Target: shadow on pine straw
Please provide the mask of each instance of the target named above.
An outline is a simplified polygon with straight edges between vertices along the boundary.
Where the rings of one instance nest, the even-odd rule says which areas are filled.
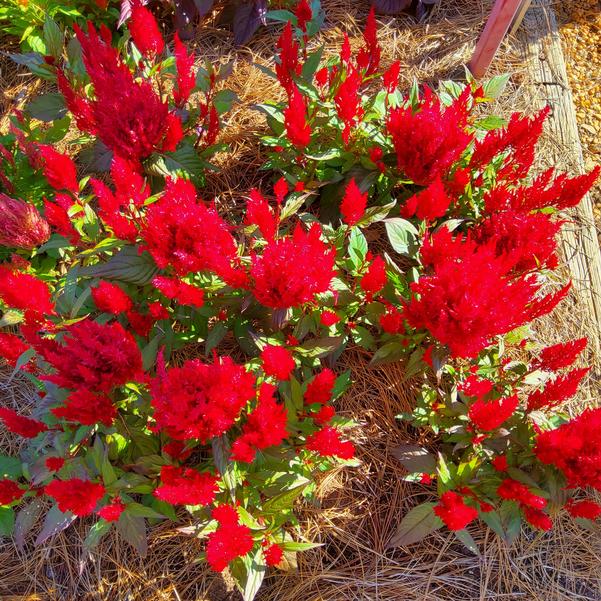
[[[342,367],[352,369],[354,386],[338,404],[338,410],[363,425],[354,432],[360,468],[333,471],[321,480],[316,505],[298,505],[301,535],[324,545],[298,556],[298,570],[270,575],[258,597],[262,601],[392,601],[483,601],[503,599],[537,601],[601,600],[601,539],[585,533],[564,517],[557,518],[555,530],[543,535],[526,530],[510,549],[488,530],[476,526],[470,529],[481,550],[480,558],[471,554],[448,533],[440,532],[409,548],[386,550],[387,543],[404,514],[413,506],[431,497],[432,487],[402,482],[403,469],[390,452],[401,443],[426,443],[394,417],[412,406],[412,386],[405,382],[401,363],[370,370],[367,356],[356,348],[345,355]],[[228,578],[210,574],[202,563],[193,563],[203,544],[166,523],[151,530],[148,556],[143,560],[115,534],[108,535],[91,559],[84,558],[81,545],[88,524],[78,524],[36,549],[29,540],[22,551],[8,540],[0,541],[0,597],[4,599],[232,601],[239,599]],[[265,157],[255,138],[266,130],[264,119],[251,105],[282,96],[278,84],[264,75],[253,63],[271,64],[279,27],[271,25],[252,40],[247,48],[234,51],[230,34],[209,25],[200,28],[194,42],[202,59],[225,62],[234,60],[234,70],[226,85],[237,93],[241,101],[227,117],[222,140],[229,148],[214,161],[221,171],[210,174],[201,196],[235,210],[252,185],[269,189],[270,175],[260,169]],[[492,0],[444,0],[423,24],[408,16],[379,18],[383,65],[399,59],[403,62],[402,83],[407,88],[414,78],[433,85],[441,78],[460,79]],[[491,108],[505,116],[516,109],[531,112],[539,98],[516,46],[509,39],[492,68],[490,74],[513,73],[505,95]],[[326,43],[328,55],[339,51],[343,30],[350,32],[353,46],[360,45],[360,32],[369,4],[344,0],[323,0],[327,25],[315,43]],[[534,324],[542,345],[581,335],[598,336],[575,296],[553,315]],[[21,378],[0,389],[1,404],[27,409],[32,403],[31,392]],[[593,401],[598,387],[591,381],[572,405],[580,407]],[[16,450],[14,438],[0,431],[2,453]],[[556,151],[557,141],[547,135],[542,142],[542,157]],[[598,357],[586,357],[598,366]]]

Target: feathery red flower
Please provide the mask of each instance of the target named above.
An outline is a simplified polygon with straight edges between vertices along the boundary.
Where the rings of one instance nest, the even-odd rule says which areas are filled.
[[[165,431],[172,438],[176,440],[198,439],[204,443],[211,439],[224,433],[232,426],[247,403],[255,397],[255,378],[242,366],[235,363],[228,357],[219,359],[215,357],[213,364],[205,364],[197,360],[186,361],[181,367],[173,367],[166,372],[159,362],[158,374],[152,385],[152,403],[157,428]]]
[[[245,525],[239,524],[239,517],[236,508],[230,505],[221,505],[213,509],[212,516],[219,524],[218,529],[208,535],[208,541],[206,551],[207,562],[215,572],[222,572],[230,562],[237,558],[246,555],[252,548],[254,543],[251,530]]]
[[[444,216],[451,202],[451,198],[447,196],[440,176],[437,176],[435,180],[425,189],[409,198],[401,210],[402,217],[411,217],[415,215],[421,220],[431,221]]]
[[[465,504],[463,496],[453,491],[446,491],[441,497],[438,504],[433,509],[434,513],[441,519],[450,530],[455,531],[463,530],[466,526],[478,517],[478,510]]]
[[[15,367],[19,358],[29,347],[22,339],[13,334],[2,332],[0,332],[0,356],[8,362],[11,366]]]
[[[373,295],[380,291],[386,284],[387,280],[386,269],[386,265],[382,257],[378,255],[375,258],[369,266],[366,273],[361,277],[360,284],[361,288],[369,295]]]
[[[288,21],[285,25],[280,36],[277,43],[278,55],[279,61],[276,62],[275,69],[277,77],[280,83],[289,95],[295,86],[294,81],[294,77],[300,75],[301,67],[299,60],[300,52],[299,46],[294,37],[291,23]]]
[[[588,342],[588,338],[584,337],[579,339],[573,340],[565,343],[561,343],[546,347],[541,351],[539,356],[533,363],[532,367],[536,369],[542,369],[554,372],[567,367],[571,366],[586,347]]]
[[[547,503],[546,499],[532,493],[526,485],[511,478],[505,478],[497,489],[497,493],[501,498],[518,502],[520,505],[540,510],[546,507]]]
[[[565,507],[570,515],[573,517],[589,519],[594,520],[601,516],[601,505],[593,501],[587,500],[575,501],[572,498]]]
[[[297,24],[303,33],[306,33],[307,29],[306,26],[308,22],[310,22],[313,16],[312,10],[308,0],[299,0],[299,1],[295,8],[294,13],[297,19]]]
[[[273,240],[277,232],[277,220],[275,215],[268,202],[262,194],[257,189],[252,189],[246,204],[246,213],[245,220],[247,224],[257,226],[262,236],[269,241]]]
[[[176,63],[177,77],[176,88],[173,93],[175,102],[177,106],[183,106],[188,99],[195,85],[196,75],[193,69],[194,63],[194,53],[188,53],[187,47],[182,42],[177,31],[174,38],[174,52]]]
[[[263,554],[267,565],[274,567],[278,565],[282,562],[283,556],[283,550],[278,544],[272,544],[263,549]]]
[[[320,313],[320,323],[326,327],[330,327],[341,321],[341,319],[339,315],[333,311],[325,310]]]
[[[318,373],[308,385],[304,397],[304,402],[307,404],[311,404],[315,403],[324,404],[328,402],[332,397],[334,387],[336,380],[336,375],[330,368],[325,368],[320,372]]]
[[[157,22],[151,11],[141,4],[140,0],[135,0],[132,4],[130,19],[128,23],[128,29],[136,46],[141,53],[148,58],[152,58],[162,53],[164,49],[164,41]]]
[[[512,416],[517,408],[519,400],[516,394],[512,396],[494,400],[488,400],[479,399],[470,405],[468,413],[471,422],[481,431],[488,432],[497,429],[508,419]]]
[[[268,376],[272,376],[278,380],[289,380],[292,372],[296,366],[292,353],[284,347],[273,345],[266,345],[262,351],[260,356],[262,363],[262,367],[264,371]]]
[[[342,441],[340,437],[340,433],[338,429],[330,426],[326,426],[311,435],[307,436],[306,443],[306,449],[317,453],[322,456],[334,456],[346,460],[354,458],[355,448],[351,441]]]
[[[368,15],[363,35],[365,45],[360,49],[357,58],[357,64],[359,68],[364,69],[366,76],[372,75],[379,69],[381,54],[381,49],[378,42],[377,33],[377,27],[375,17],[375,8],[372,6]]]
[[[398,86],[400,71],[401,64],[399,60],[397,60],[390,65],[390,67],[386,70],[382,76],[383,87],[386,88],[389,94],[393,93]]]
[[[545,531],[549,531],[552,527],[552,522],[550,518],[547,514],[540,510],[529,507],[524,508],[524,516],[527,522],[532,526],[536,528]]]
[[[24,494],[25,490],[20,487],[18,483],[14,481],[9,479],[4,478],[0,480],[0,506],[7,505],[21,498]]]
[[[25,311],[32,311],[39,314],[45,315],[54,313],[54,305],[51,299],[50,290],[47,284],[36,277],[32,275],[14,271],[0,264],[0,299],[9,307]]]
[[[388,306],[385,313],[380,316],[379,322],[384,332],[391,334],[397,334],[404,328],[403,319],[403,315],[395,306]]]
[[[551,408],[569,399],[575,395],[582,380],[591,368],[582,368],[574,369],[548,382],[541,390],[537,390],[530,394],[527,399],[527,407],[528,411],[542,410]]]
[[[340,210],[344,223],[350,226],[354,226],[364,215],[368,197],[368,192],[362,193],[356,183],[354,178],[351,178],[345,190],[345,193],[340,206]]]
[[[97,511],[98,516],[108,522],[114,522],[118,521],[121,515],[126,507],[120,497],[115,497],[111,502],[103,507]]]
[[[78,184],[75,164],[69,156],[58,152],[52,146],[43,144],[37,144],[36,147],[40,154],[42,161],[42,168],[45,176],[51,186],[57,190],[67,190],[75,194],[79,193],[79,184]]]
[[[152,281],[153,286],[168,298],[176,300],[178,304],[197,307],[202,307],[204,303],[204,290],[196,286],[194,286],[180,280],[163,276],[156,276]]]
[[[105,493],[105,487],[101,484],[77,478],[73,478],[68,480],[54,480],[44,487],[45,494],[55,499],[58,505],[58,509],[64,513],[70,512],[79,517],[82,517],[93,513],[98,503]]]
[[[252,257],[251,275],[254,281],[253,292],[258,301],[263,305],[274,308],[296,307],[313,300],[315,295],[327,291],[335,274],[335,250],[321,240],[321,227],[314,223],[307,233],[299,223],[296,227],[292,236],[288,236],[268,243],[260,256],[256,255]]]
[[[288,106],[284,110],[284,120],[287,137],[292,144],[296,146],[303,147],[309,144],[311,137],[311,128],[308,122],[306,101],[296,85],[292,82],[290,85]]]
[[[75,247],[81,240],[81,235],[75,229],[66,209],[62,206],[44,199],[44,211],[45,217],[50,226],[58,233],[69,240]]]
[[[154,490],[153,495],[157,498],[173,505],[208,505],[213,502],[218,491],[217,478],[208,472],[202,473],[190,468],[166,465],[161,468],[161,484]]]
[[[49,225],[33,204],[17,199],[12,198],[0,192],[0,245],[23,249],[33,249],[45,243],[50,238],[50,230]]]
[[[117,410],[112,401],[106,394],[97,394],[89,390],[83,389],[79,389],[70,393],[63,406],[52,408],[51,411],[56,417],[85,425],[93,425],[101,423],[108,427],[112,425],[117,414]]]
[[[2,420],[9,431],[25,438],[34,438],[40,433],[48,430],[48,426],[40,421],[23,416],[18,414],[14,411],[4,407],[0,407],[0,420]]]
[[[65,464],[65,459],[61,457],[47,457],[45,461],[46,466],[49,471],[56,472],[60,470]]]
[[[127,311],[132,308],[133,304],[131,298],[116,284],[105,281],[100,281],[98,286],[91,288],[92,297],[96,306],[100,311],[118,315]]]
[[[363,110],[359,90],[362,81],[360,72],[350,66],[347,70],[346,77],[337,89],[334,100],[338,116],[344,124],[344,128],[342,134],[342,138],[345,145],[349,144],[351,130],[359,123],[363,116]]]

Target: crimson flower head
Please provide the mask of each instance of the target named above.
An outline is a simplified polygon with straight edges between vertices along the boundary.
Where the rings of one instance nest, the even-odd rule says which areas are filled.
[[[183,106],[188,99],[195,85],[196,75],[193,69],[194,63],[194,54],[189,53],[185,45],[181,40],[177,31],[174,38],[174,51],[177,73],[176,88],[173,93],[176,105]]]
[[[7,361],[9,365],[16,366],[18,359],[29,347],[24,341],[16,335],[8,333],[0,332],[0,356]]]
[[[69,240],[72,245],[76,246],[81,240],[81,236],[76,230],[66,209],[59,204],[51,202],[44,198],[44,216],[49,225],[58,233]]]
[[[317,453],[322,456],[332,456],[347,460],[352,459],[355,453],[354,445],[349,441],[342,441],[340,437],[340,431],[332,426],[326,426],[311,435],[307,436],[306,443],[306,449]]]
[[[266,345],[260,355],[264,372],[268,375],[272,376],[278,380],[289,380],[292,372],[296,366],[292,353],[284,347],[273,345]]]
[[[403,314],[395,306],[388,306],[385,313],[380,317],[379,321],[380,325],[385,332],[391,334],[396,334],[404,329],[403,318]]]
[[[230,505],[221,505],[213,509],[212,516],[219,524],[217,530],[209,534],[206,552],[207,560],[213,571],[222,572],[232,560],[244,556],[251,551],[254,544],[250,528],[239,523],[239,516],[236,508]]]
[[[528,396],[527,401],[527,405],[528,411],[547,409],[551,408],[569,399],[575,395],[582,380],[591,368],[578,368],[570,371],[565,374],[558,376],[554,379],[546,383],[543,389],[535,391]]]
[[[51,456],[52,457],[47,457],[45,461],[45,465],[48,470],[55,472],[59,471],[63,467],[65,463],[65,459],[61,457],[57,457]]]
[[[386,265],[382,257],[378,255],[375,258],[369,266],[366,273],[361,277],[360,284],[361,288],[369,295],[373,295],[379,292],[386,284],[387,280],[386,269]]]
[[[588,342],[588,338],[584,337],[575,340],[550,346],[543,349],[538,357],[533,364],[533,367],[553,372],[571,366],[586,347]]]
[[[325,326],[330,327],[341,321],[340,316],[336,312],[329,310],[325,310],[320,313],[320,323]]]
[[[450,530],[455,531],[463,530],[466,526],[478,517],[478,510],[465,504],[463,496],[453,491],[446,491],[442,495],[438,504],[433,508],[434,512],[445,524]]]
[[[248,418],[243,427],[241,436],[236,439],[232,446],[232,460],[250,463],[256,458],[256,451],[280,444],[288,436],[287,427],[287,409],[282,405],[277,403],[274,397],[275,387],[268,383],[263,383],[259,393],[259,400],[256,408],[248,414]]]
[[[31,311],[38,314],[45,315],[54,313],[54,305],[51,299],[50,290],[47,284],[33,275],[13,271],[5,266],[0,265],[0,300],[10,307],[24,311]]]
[[[126,507],[120,497],[115,497],[111,502],[103,507],[97,511],[98,516],[108,522],[114,522],[118,521],[122,513]]]
[[[439,176],[426,188],[409,198],[401,211],[402,217],[411,217],[415,215],[421,220],[432,221],[444,216],[451,203],[451,199],[446,194],[442,181]]]
[[[520,505],[534,509],[540,510],[546,507],[547,503],[546,499],[531,492],[526,485],[510,478],[505,478],[497,489],[497,493],[501,498],[518,502]]]
[[[392,109],[387,124],[388,132],[391,136],[397,156],[398,168],[418,185],[429,185],[438,177],[445,178],[451,167],[459,158],[473,137],[466,131],[468,120],[468,103],[470,99],[469,85],[462,95],[449,107],[443,109],[438,98],[427,88],[417,110],[410,107],[400,107]]]
[[[321,227],[317,224],[313,224],[307,233],[299,223],[295,229],[293,235],[269,242],[265,247],[261,255],[252,256],[251,275],[254,281],[253,292],[258,301],[267,307],[278,308],[296,307],[313,300],[315,295],[327,291],[335,274],[335,250],[321,240]]]
[[[50,230],[49,225],[33,204],[17,199],[12,198],[0,192],[0,245],[23,249],[33,249],[45,243],[50,238]]]
[[[0,480],[0,506],[7,505],[21,498],[26,491],[20,487],[17,482],[9,479],[4,478]]]
[[[310,22],[313,17],[312,10],[308,0],[300,0],[295,8],[294,13],[297,19],[297,23],[302,32],[306,34],[307,28],[306,26],[309,21]]]
[[[553,524],[551,518],[547,514],[540,510],[528,507],[524,508],[524,516],[526,520],[529,524],[535,528],[545,531],[551,530]]]
[[[125,312],[132,308],[133,304],[131,298],[118,285],[105,281],[101,281],[97,286],[91,288],[92,297],[97,308],[101,311],[117,315]]]
[[[166,465],[161,468],[161,484],[154,490],[153,495],[157,498],[173,505],[208,505],[213,502],[218,491],[217,478],[208,472],[202,473],[190,468]]]
[[[274,213],[265,197],[257,190],[254,189],[250,192],[246,207],[246,223],[250,225],[256,225],[263,237],[267,240],[273,240],[277,232],[278,222]],[[287,186],[283,180],[286,187],[286,191],[284,196],[287,191]]]
[[[44,487],[45,494],[55,499],[58,505],[59,510],[64,513],[70,512],[79,517],[89,515],[94,512],[97,504],[106,492],[103,484],[95,483],[77,478],[73,478],[68,480],[54,480],[49,484]]]
[[[42,160],[42,168],[45,176],[51,186],[57,190],[67,190],[75,194],[79,193],[79,185],[77,179],[75,164],[68,155],[60,153],[51,146],[42,144],[37,144],[37,148]]]
[[[60,343],[56,340],[42,339],[38,340],[37,347],[42,356],[57,372],[44,378],[60,386],[75,389],[81,388],[101,392],[105,392],[141,377],[142,371],[142,356],[133,336],[118,323],[101,324],[88,319],[66,327]]]
[[[277,544],[271,544],[263,549],[263,553],[265,561],[268,566],[278,566],[282,562],[283,556],[283,551],[281,547]]]
[[[161,276],[156,276],[152,281],[153,286],[168,298],[176,300],[181,305],[199,307],[204,306],[204,290],[196,286],[191,285],[178,279]],[[165,314],[162,313],[164,319]]]
[[[159,365],[158,374],[152,385],[152,403],[157,429],[165,431],[172,438],[176,440],[198,439],[204,443],[226,432],[232,426],[242,410],[250,400],[255,398],[255,378],[245,370],[244,366],[236,364],[228,357],[220,359],[216,357],[211,365],[195,360],[186,361],[181,367],[174,367],[166,371]]]
[[[349,182],[345,190],[345,193],[340,206],[340,210],[344,223],[350,226],[354,226],[364,215],[368,197],[368,192],[362,193],[356,183],[355,179],[353,177]]]
[[[368,15],[365,28],[363,35],[365,45],[360,50],[357,57],[357,64],[359,68],[364,69],[367,76],[374,74],[378,70],[381,56],[381,50],[377,38],[377,27],[375,17],[375,8],[372,6]]]
[[[325,368],[320,372],[318,373],[308,385],[304,397],[304,402],[307,404],[319,403],[320,404],[325,404],[332,398],[336,377],[335,373],[330,368]]]
[[[364,112],[361,103],[359,91],[362,81],[360,72],[349,65],[347,70],[346,77],[335,94],[334,99],[338,116],[343,121],[344,125],[342,136],[345,146],[349,144],[351,130],[360,122]]]
[[[279,61],[277,61],[275,67],[277,78],[284,89],[290,94],[294,86],[294,77],[301,74],[301,66],[299,62],[299,46],[294,37],[291,23],[288,21],[284,27],[281,35],[277,43]]]
[[[574,517],[578,517],[593,520],[597,519],[601,514],[601,506],[597,503],[593,501],[587,500],[575,501],[571,498],[565,508],[567,509],[568,513]]]
[[[287,137],[294,146],[303,147],[309,144],[311,137],[311,128],[308,121],[306,101],[296,85],[291,82],[290,87],[288,105],[284,110],[284,119]]]
[[[519,401],[517,395],[494,400],[488,400],[479,399],[470,405],[468,413],[471,422],[481,431],[488,432],[497,429],[508,419],[512,416],[517,408]]]
[[[207,270],[214,272],[228,282],[233,273],[232,262],[237,258],[237,247],[228,225],[218,214],[216,210],[197,199],[193,183],[183,180],[168,181],[163,197],[148,208],[141,233],[147,249],[162,270],[170,266],[180,275],[185,275],[190,272]]]
[[[20,415],[11,409],[4,407],[0,407],[0,420],[2,420],[9,431],[25,438],[35,438],[39,433],[47,431],[48,427],[43,423],[37,420]]]
[[[112,401],[105,393],[97,394],[89,390],[79,389],[70,394],[64,405],[51,409],[52,412],[56,417],[85,425],[93,425],[101,423],[108,427],[111,426],[117,414],[117,410]]]
[[[389,68],[384,73],[382,77],[383,86],[386,88],[389,94],[393,93],[398,86],[398,81],[399,81],[401,62],[398,60],[391,64]]]
[[[141,4],[140,0],[136,0],[132,2],[131,17],[127,25],[136,46],[145,57],[152,58],[162,53],[164,49],[164,41],[160,31],[156,20],[150,10]]]

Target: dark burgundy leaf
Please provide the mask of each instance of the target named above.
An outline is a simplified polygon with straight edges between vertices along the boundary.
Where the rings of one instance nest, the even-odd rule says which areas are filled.
[[[193,25],[194,21],[198,16],[198,10],[194,0],[174,0],[175,8],[175,25],[182,40],[191,39],[193,32]]]
[[[381,14],[397,14],[410,7],[411,4],[411,0],[374,0],[373,5],[376,11]]]
[[[256,0],[252,2],[245,2],[237,6],[234,16],[233,21],[234,43],[238,46],[245,44],[250,40],[259,27],[265,20],[265,16],[267,8],[266,4],[266,0]]]
[[[214,0],[194,0],[194,4],[195,4],[198,15],[201,18],[210,12],[214,4]]]

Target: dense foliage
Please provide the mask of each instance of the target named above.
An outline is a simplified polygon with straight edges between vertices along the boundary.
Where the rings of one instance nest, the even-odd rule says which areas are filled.
[[[207,65],[196,70],[193,56],[176,35],[171,52],[149,10],[134,5],[127,36],[114,48],[109,30],[89,25],[50,58],[30,58],[58,87],[15,115],[1,151],[2,160],[0,300],[3,310],[0,355],[38,387],[40,399],[29,416],[3,406],[0,418],[10,431],[29,440],[19,458],[1,458],[0,514],[3,533],[12,532],[15,510],[38,516],[44,495],[53,502],[37,540],[41,543],[79,517],[97,515],[85,543],[90,549],[113,527],[144,554],[146,520],[178,519],[177,507],[185,506],[193,516],[197,535],[206,539],[206,560],[216,572],[229,567],[246,599],[253,598],[268,566],[283,565],[285,556],[312,545],[295,537],[293,505],[301,497],[311,500],[320,473],[355,460],[347,430],[353,423],[335,413],[334,400],[350,386],[351,374],[337,371],[337,360],[348,346],[359,345],[372,353],[375,364],[402,360],[419,393],[414,412],[400,417],[431,434],[431,449],[409,446],[396,451],[418,486],[436,481],[440,501],[419,506],[407,515],[390,544],[405,545],[446,524],[469,548],[475,546],[465,527],[478,518],[510,540],[523,519],[535,528],[551,528],[550,508],[564,507],[579,519],[596,519],[601,508],[591,501],[570,499],[578,489],[599,488],[599,410],[591,409],[571,421],[560,405],[575,394],[588,369],[572,367],[587,344],[583,339],[541,348],[530,324],[566,298],[570,286],[558,287],[556,236],[563,223],[560,211],[577,205],[599,173],[572,177],[549,170],[533,178],[530,174],[547,109],[531,117],[515,114],[508,122],[482,114],[481,107],[501,91],[503,77],[482,85],[443,82],[440,93],[415,85],[408,95],[398,89],[400,62],[382,70],[373,11],[368,18],[363,45],[354,56],[347,37],[338,57],[322,61],[322,48],[309,53],[307,24],[314,17],[308,4],[283,28],[273,75],[286,91],[286,102],[261,104],[271,130],[263,140],[270,157],[265,167],[278,172],[271,190],[248,190],[242,218],[237,220],[198,193],[220,130],[220,117],[235,97],[217,84],[229,69]],[[82,150],[75,159],[54,146],[75,129]],[[16,520],[20,538],[36,519]]]

